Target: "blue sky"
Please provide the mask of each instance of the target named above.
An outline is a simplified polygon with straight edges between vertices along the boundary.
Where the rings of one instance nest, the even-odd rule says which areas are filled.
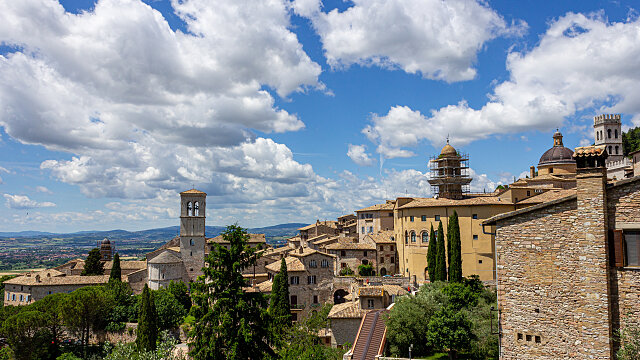
[[[600,113],[622,113],[624,127],[640,125],[640,22],[633,2],[569,1],[554,2],[522,1],[359,0],[353,1],[288,0],[152,1],[120,0],[80,1],[29,0],[0,3],[0,195],[0,231],[72,231],[119,228],[131,230],[177,225],[178,192],[194,186],[209,193],[207,215],[210,226],[234,223],[249,227],[332,218],[395,196],[432,196],[426,178],[428,157],[438,153],[448,134],[454,147],[470,154],[474,191],[489,191],[522,175],[552,143],[551,134],[559,127],[569,148],[592,143],[591,118]]]

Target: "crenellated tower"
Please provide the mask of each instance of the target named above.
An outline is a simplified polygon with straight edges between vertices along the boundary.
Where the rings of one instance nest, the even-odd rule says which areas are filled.
[[[605,145],[608,155],[607,162],[615,162],[623,159],[622,137],[621,126],[621,114],[602,114],[594,117],[594,137],[596,146]]]

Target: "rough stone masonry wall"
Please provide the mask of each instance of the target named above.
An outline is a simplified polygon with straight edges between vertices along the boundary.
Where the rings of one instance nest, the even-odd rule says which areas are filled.
[[[501,336],[502,359],[610,359],[608,320],[606,263],[602,264],[605,243],[586,240],[585,231],[590,225],[584,225],[598,220],[589,218],[596,215],[578,211],[576,200],[570,200],[558,204],[499,221],[496,238],[498,283],[498,301],[501,312]]]
[[[612,301],[614,304],[615,315],[613,323],[614,330],[634,322],[640,326],[640,268],[628,268],[612,268]],[[622,186],[612,188],[608,193],[609,228],[612,229],[616,227],[620,228],[623,224],[627,225],[635,223],[640,225],[640,185],[640,181],[636,181]],[[636,228],[640,231],[640,226]]]

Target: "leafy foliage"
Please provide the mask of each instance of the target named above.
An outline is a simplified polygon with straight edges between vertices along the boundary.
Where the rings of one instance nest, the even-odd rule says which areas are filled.
[[[167,289],[176,299],[184,308],[188,312],[192,305],[190,296],[188,292],[188,289],[185,283],[181,281],[171,281],[168,286]]]
[[[436,244],[436,258],[435,281],[446,281],[447,277],[447,269],[445,249],[444,237],[444,233],[442,223],[440,220],[438,227],[438,230]]]
[[[443,307],[431,317],[427,326],[428,330],[426,335],[427,341],[436,351],[445,351],[450,354],[450,358],[454,358],[459,351],[468,350],[471,343],[475,339],[471,330],[472,326],[465,311],[455,311],[452,307]]]
[[[159,330],[168,330],[177,328],[183,321],[188,312],[185,308],[168,289],[161,289],[154,292],[153,296],[157,315],[157,325]]]
[[[192,284],[192,293],[193,305],[191,311],[196,320],[189,334],[192,341],[192,349],[190,353],[194,360],[209,359],[255,359],[273,357],[275,353],[267,342],[268,334],[267,324],[271,321],[266,310],[267,300],[264,295],[258,292],[247,292],[244,288],[248,285],[242,274],[243,270],[253,266],[257,261],[260,254],[248,245],[249,236],[245,230],[236,225],[230,225],[222,235],[223,239],[230,244],[229,250],[217,244],[205,259],[206,266],[201,270],[205,273]]]
[[[101,256],[99,248],[93,248],[89,253],[86,260],[85,259],[84,268],[81,275],[85,276],[94,275],[103,275],[104,271],[103,264],[100,260],[101,260]]]
[[[437,250],[436,239],[435,233],[433,228],[433,224],[431,224],[427,254],[427,267],[429,279],[431,282],[435,281],[436,267],[436,259],[437,253],[436,255]]]
[[[158,335],[158,325],[157,323],[158,319],[154,299],[154,295],[145,283],[140,302],[139,311],[139,317],[137,331],[136,344],[139,351],[152,351],[156,349],[156,343]]]
[[[284,257],[281,261],[281,266],[279,272],[274,276],[271,295],[271,299],[268,311],[272,319],[271,335],[277,344],[281,341],[281,334],[282,334],[291,327],[291,319],[289,293],[289,288],[287,266]]]
[[[82,344],[86,347],[89,340],[90,331],[94,331],[104,329],[108,323],[107,316],[110,310],[113,306],[113,300],[106,292],[103,286],[91,286],[78,289],[67,295],[59,307],[65,324],[68,330],[80,337]]]
[[[622,134],[623,152],[624,156],[628,156],[631,153],[635,151],[640,150],[640,126],[635,128],[631,129],[625,133],[624,131]]]
[[[462,264],[461,243],[459,221],[457,212],[454,210],[453,214],[449,217],[447,237],[449,249],[449,270],[448,274],[450,282],[462,282]]]
[[[113,263],[112,268],[110,274],[109,282],[117,281],[120,282],[121,280],[121,271],[120,258],[118,253],[116,253],[113,259]]]
[[[50,345],[52,336],[46,326],[47,320],[47,315],[35,310],[22,311],[11,316],[4,321],[1,331],[7,342],[12,349],[16,360],[44,359],[49,357],[48,353],[52,350]]]
[[[636,360],[640,358],[640,327],[636,324],[627,324],[620,332],[617,337],[617,339],[620,343],[620,347],[616,354],[618,360]]]
[[[374,274],[374,270],[372,265],[370,264],[362,264],[358,266],[358,274],[361,276],[373,276]]]
[[[108,355],[103,360],[184,360],[186,357],[180,354],[173,353],[173,349],[178,342],[170,336],[168,332],[165,331],[160,334],[157,349],[152,351],[148,351],[140,350],[132,343],[105,344],[105,351]]]
[[[343,268],[339,271],[340,276],[351,276],[355,275],[354,271],[348,266],[347,266]]]

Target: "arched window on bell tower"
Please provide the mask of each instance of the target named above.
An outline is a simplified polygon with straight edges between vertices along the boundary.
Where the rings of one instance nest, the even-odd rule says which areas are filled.
[[[187,204],[187,212],[188,216],[193,216],[193,211],[192,204],[193,203],[189,202]]]
[[[194,216],[199,216],[199,203],[196,201],[194,204]]]

